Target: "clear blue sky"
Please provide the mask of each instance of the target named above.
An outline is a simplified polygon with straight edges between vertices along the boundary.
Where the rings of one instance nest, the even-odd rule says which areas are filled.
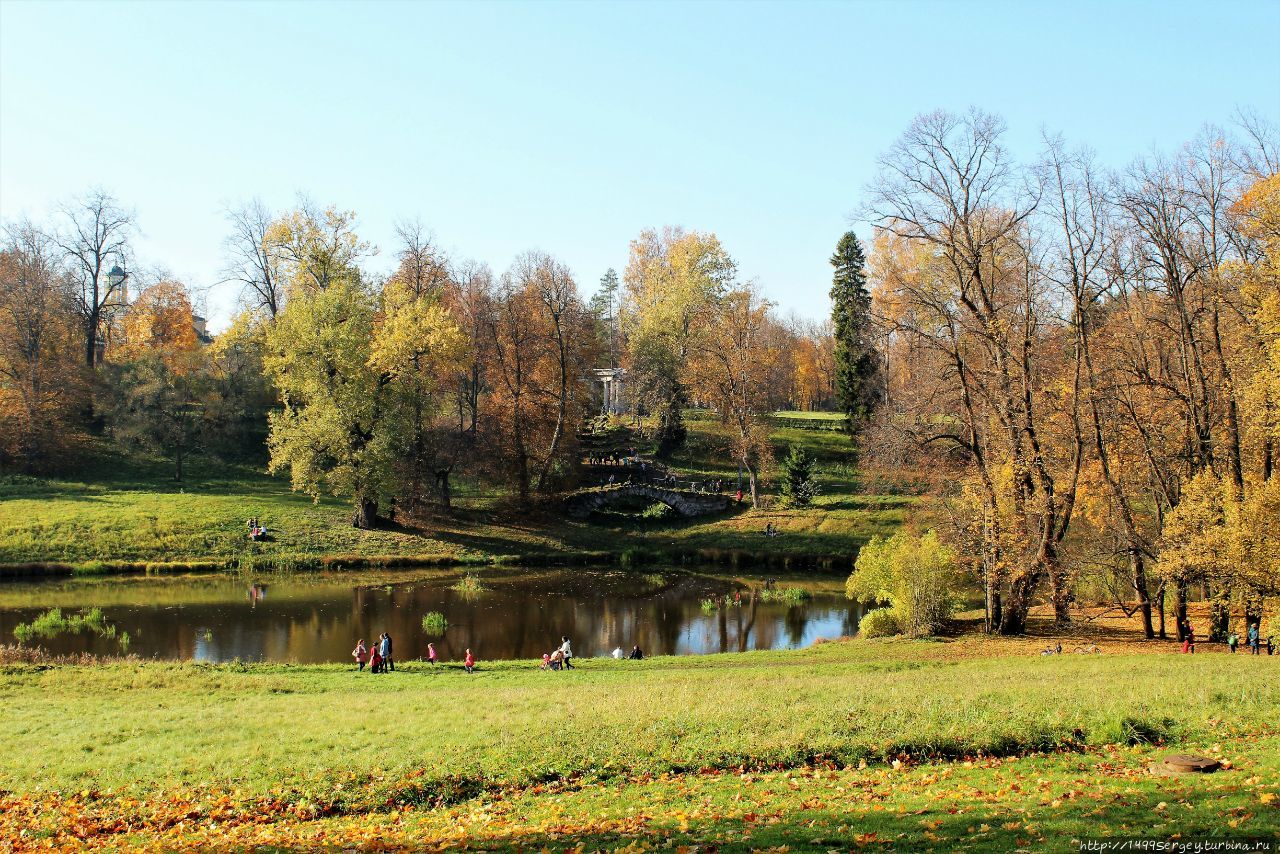
[[[45,218],[57,203],[95,184],[107,188],[138,213],[140,263],[164,266],[197,287],[219,280],[224,205],[256,195],[275,207],[288,206],[297,192],[359,212],[362,234],[383,248],[376,265],[389,267],[395,219],[419,215],[447,251],[504,269],[519,251],[538,247],[566,261],[589,292],[607,267],[624,267],[630,239],[643,227],[673,224],[716,232],[741,265],[785,309],[816,318],[826,313],[830,254],[874,169],[874,160],[920,111],[975,105],[1005,116],[1015,152],[1033,157],[1041,127],[1061,131],[1116,167],[1153,148],[1173,149],[1208,122],[1227,122],[1238,105],[1280,120],[1280,2],[1125,2],[595,3],[89,3],[0,1],[0,216]],[[216,328],[226,322],[235,295],[229,286],[214,290],[208,307]]]

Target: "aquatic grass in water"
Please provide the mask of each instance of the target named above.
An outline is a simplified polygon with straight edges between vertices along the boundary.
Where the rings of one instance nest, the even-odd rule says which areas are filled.
[[[793,605],[801,604],[810,598],[811,594],[802,588],[790,587],[781,589],[766,589],[759,594],[762,602],[778,602]]]
[[[451,590],[468,595],[478,595],[488,590],[482,583],[477,575],[473,573],[468,573],[460,580],[450,586]]]
[[[28,643],[36,639],[51,639],[63,634],[73,633],[77,634],[87,630],[101,637],[116,638],[116,627],[108,623],[100,608],[94,607],[85,612],[65,616],[60,608],[53,608],[40,615],[31,622],[19,624],[13,629],[14,637],[21,643]],[[127,632],[118,640],[123,648],[127,648],[129,641]]]
[[[429,635],[438,636],[443,634],[448,626],[448,621],[442,613],[435,611],[430,611],[422,619],[422,625],[423,631]]]

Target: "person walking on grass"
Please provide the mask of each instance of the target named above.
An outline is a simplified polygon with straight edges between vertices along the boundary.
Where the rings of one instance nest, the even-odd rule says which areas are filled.
[[[437,664],[438,658],[437,652],[433,643],[428,643],[428,661],[433,667]]]
[[[1230,653],[1234,654],[1237,650],[1239,639],[1238,635],[1234,632],[1233,632],[1228,635],[1227,643]]]
[[[388,633],[384,632],[381,637],[380,646],[380,651],[383,662],[384,671],[394,672],[394,664],[392,650],[392,641]]]
[[[573,656],[570,640],[566,636],[562,636],[562,643],[560,650],[563,656],[564,669],[574,669],[571,660]]]
[[[468,674],[473,673],[475,665],[475,659],[470,649],[468,648],[465,653],[464,664],[465,669]]]
[[[368,659],[368,652],[364,640],[360,639],[352,653],[358,665],[358,670],[363,671]]]

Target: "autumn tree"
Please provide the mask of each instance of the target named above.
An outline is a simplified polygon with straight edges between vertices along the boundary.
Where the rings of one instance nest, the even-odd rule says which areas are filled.
[[[261,312],[272,319],[282,310],[286,296],[281,249],[270,237],[274,218],[270,210],[257,198],[227,210],[226,216],[231,229],[224,242],[226,257],[225,276],[241,285],[241,299],[250,310]]]
[[[288,296],[322,290],[337,282],[345,281],[350,275],[350,271],[375,252],[371,244],[360,239],[355,231],[356,217],[355,212],[341,210],[333,206],[321,209],[304,199],[297,208],[275,219],[268,228],[263,239],[264,247],[278,262],[283,278],[283,291]]]
[[[69,437],[73,413],[83,402],[86,393],[81,364],[74,355],[79,351],[74,286],[63,266],[61,253],[53,238],[25,220],[5,229],[0,257],[0,459],[7,457],[34,471],[46,467]]]
[[[104,324],[125,302],[123,291],[124,279],[122,275],[113,275],[114,270],[128,270],[129,243],[134,227],[133,216],[123,209],[114,197],[102,190],[94,190],[62,208],[64,226],[55,239],[65,255],[74,287],[74,295],[83,333],[83,352],[86,366],[93,368],[100,362],[99,343]]]
[[[528,503],[534,490],[546,491],[551,487],[553,473],[562,472],[570,457],[571,427],[581,421],[587,396],[587,371],[594,356],[590,348],[590,317],[578,294],[569,270],[549,256],[533,252],[522,255],[500,280],[489,303],[487,350],[492,354],[493,394],[489,395],[491,441],[504,471],[514,482],[521,503]]]
[[[193,308],[185,286],[181,283],[168,279],[162,280],[142,290],[124,312],[121,323],[122,333],[108,353],[112,361],[123,362],[153,354],[168,361],[171,367],[180,370],[185,357],[198,347]]]
[[[627,345],[628,386],[632,397],[643,411],[656,417],[655,435],[659,457],[669,454],[684,441],[685,433],[681,410],[688,402],[685,366],[690,354],[691,335],[696,318],[732,284],[736,277],[736,264],[713,234],[668,227],[661,231],[645,230],[631,243],[630,256],[624,276],[626,292],[622,315]]]
[[[1049,580],[1056,619],[1068,621],[1072,585],[1059,551],[1069,527],[1083,459],[1083,441],[1070,425],[1062,439],[1052,441],[1052,405],[1039,379],[1055,351],[1042,269],[1026,226],[1038,202],[1001,145],[1003,124],[996,118],[974,110],[962,116],[939,112],[918,117],[882,160],[866,211],[894,251],[886,252],[882,272],[897,304],[893,331],[931,352],[942,371],[910,425],[922,445],[949,444],[959,450],[971,475],[972,510],[979,524],[989,619],[1008,635],[1022,632],[1039,583]]]
[[[736,287],[717,297],[698,314],[696,323],[691,327],[689,368],[692,387],[699,397],[712,405],[730,429],[730,452],[747,477],[753,507],[760,507],[759,479],[763,471],[772,461],[769,416],[773,408],[771,372],[780,355],[777,339],[771,335],[771,303],[762,299],[754,285]]]

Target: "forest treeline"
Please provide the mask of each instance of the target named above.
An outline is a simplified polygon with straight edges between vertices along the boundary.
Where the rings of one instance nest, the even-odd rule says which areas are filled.
[[[252,201],[229,212],[225,275],[242,285],[242,311],[211,341],[204,337],[187,288],[169,276],[131,271],[134,218],[106,193],[90,192],[47,223],[9,223],[0,260],[0,464],[31,471],[73,467],[83,437],[98,434],[163,453],[180,468],[190,454],[266,456],[299,489],[351,497],[357,526],[372,526],[390,504],[410,515],[429,505],[449,507],[459,478],[505,490],[522,504],[573,485],[580,427],[599,410],[594,368],[624,367],[628,400],[660,456],[681,446],[689,406],[712,408],[726,425],[725,457],[741,465],[754,504],[772,460],[768,415],[779,408],[841,410],[864,469],[926,473],[934,485],[940,535],[983,591],[989,629],[1019,634],[1035,597],[1046,593],[1058,620],[1066,623],[1083,578],[1108,584],[1116,602],[1139,611],[1148,636],[1166,636],[1166,610],[1183,636],[1189,598],[1211,601],[1214,637],[1225,637],[1234,608],[1259,621],[1266,598],[1280,593],[1280,476],[1280,160],[1273,128],[1244,114],[1231,130],[1210,127],[1174,151],[1146,155],[1115,171],[1048,134],[1036,160],[1020,164],[1007,152],[1000,118],[975,111],[920,115],[881,158],[858,215],[875,230],[868,257],[852,231],[839,238],[833,255],[832,318],[821,325],[783,318],[712,233],[668,227],[640,233],[621,277],[609,270],[589,300],[566,265],[542,251],[525,253],[500,274],[479,262],[445,257],[418,223],[399,227],[391,275],[371,272],[374,247],[358,236],[355,213],[306,203],[278,212]]]
[[[731,425],[731,453],[749,473],[752,496],[770,453],[764,416],[778,408],[829,408],[834,400],[834,342],[827,325],[782,318],[752,283],[739,281],[735,262],[713,234],[671,228],[643,232],[633,242],[624,276],[607,271],[595,296],[586,299],[568,267],[544,252],[525,252],[499,275],[482,263],[446,258],[416,221],[398,226],[394,273],[381,277],[369,269],[376,248],[358,236],[356,213],[302,202],[293,210],[274,213],[255,200],[228,212],[225,276],[241,284],[241,309],[227,330],[210,340],[193,309],[190,289],[164,272],[133,272],[134,217],[106,192],[94,191],[66,206],[51,223],[9,223],[0,257],[0,465],[32,472],[75,470],[78,449],[91,434],[173,459],[176,479],[193,453],[252,460],[268,455],[271,470],[288,472],[297,488],[352,497],[358,527],[375,525],[380,506],[411,514],[430,502],[449,509],[457,477],[512,493],[522,504],[573,484],[579,429],[600,408],[595,368],[624,367],[628,400],[664,455],[684,441],[682,410],[695,402],[712,407]]]
[[[1140,157],[1122,171],[1103,170],[1088,153],[1047,135],[1038,161],[1019,165],[1003,146],[1004,124],[977,110],[959,115],[942,112],[919,116],[881,160],[861,213],[877,229],[869,267],[885,381],[883,402],[864,436],[864,450],[882,466],[923,465],[949,483],[938,487],[951,539],[984,589],[989,624],[1009,634],[1022,631],[1034,596],[1046,589],[1058,621],[1067,623],[1079,576],[1086,573],[1112,581],[1116,602],[1137,604],[1148,637],[1163,634],[1167,596],[1180,639],[1187,630],[1186,604],[1191,594],[1211,601],[1214,639],[1225,639],[1234,606],[1258,622],[1265,597],[1280,593],[1280,479],[1276,475],[1280,437],[1280,159],[1273,129],[1246,115],[1233,132],[1210,126],[1177,151]]]

